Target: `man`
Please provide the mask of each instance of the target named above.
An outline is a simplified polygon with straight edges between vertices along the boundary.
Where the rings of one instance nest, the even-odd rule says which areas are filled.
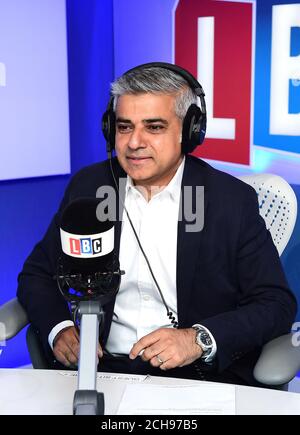
[[[188,109],[196,103],[195,89],[176,67],[155,64],[141,67],[128,72],[112,85],[115,134],[116,157],[112,163],[117,181],[126,176],[125,205],[150,264],[149,268],[124,211],[122,222],[116,222],[116,249],[119,254],[121,268],[126,272],[116,299],[106,307],[106,318],[104,331],[99,348],[99,370],[140,373],[205,379],[252,385],[256,385],[252,372],[262,347],[267,341],[289,331],[296,312],[296,302],[288,288],[274,244],[258,211],[256,191],[244,183],[211,167],[201,160],[187,155],[186,122]],[[45,236],[29,257],[19,278],[18,297],[40,335],[50,359],[52,347],[55,359],[67,367],[78,362],[79,336],[70,319],[69,311],[52,278],[55,273],[57,259],[60,253],[59,224],[63,209],[74,197],[95,196],[99,186],[115,184],[107,161],[82,169],[70,182],[61,205]],[[187,230],[188,219],[181,209],[183,204],[189,202],[199,216],[197,186],[204,186],[204,226],[195,231]],[[192,188],[192,197],[187,201],[184,190],[187,186]],[[178,328],[171,327],[178,319]],[[188,128],[192,133],[200,128]]]

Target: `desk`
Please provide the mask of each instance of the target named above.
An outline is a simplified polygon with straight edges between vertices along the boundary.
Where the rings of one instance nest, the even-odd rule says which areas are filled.
[[[74,393],[77,387],[77,372],[27,369],[0,369],[0,414],[72,414],[72,406]],[[235,386],[236,400],[236,414],[300,414],[300,394],[251,387]],[[135,381],[123,379],[127,375],[123,375],[121,380],[97,379],[97,389],[105,394],[105,414],[116,414],[122,395],[127,384]],[[157,385],[193,385],[203,382],[198,381],[159,377],[148,377],[142,382]]]

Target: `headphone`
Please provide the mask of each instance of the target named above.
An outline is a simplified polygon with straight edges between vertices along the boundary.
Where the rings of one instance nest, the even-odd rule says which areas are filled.
[[[195,148],[203,143],[205,136],[207,119],[206,112],[205,95],[202,87],[192,74],[186,70],[176,65],[162,62],[155,62],[153,63],[147,63],[133,68],[124,73],[125,75],[137,70],[141,69],[154,67],[167,69],[176,73],[186,80],[189,86],[200,99],[201,107],[200,107],[195,104],[190,105],[183,120],[182,131],[182,152],[185,154],[193,152]],[[116,120],[114,109],[114,97],[111,95],[106,111],[103,115],[102,120],[102,132],[107,142],[106,149],[110,157],[115,146]]]

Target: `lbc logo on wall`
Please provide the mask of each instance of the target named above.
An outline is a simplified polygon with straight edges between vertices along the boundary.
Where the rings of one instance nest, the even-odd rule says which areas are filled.
[[[208,121],[207,135],[204,144],[195,151],[195,155],[214,160],[245,165],[250,165],[252,144],[279,151],[300,154],[300,1],[266,0],[246,1],[208,0],[179,0],[175,12],[175,63],[187,69],[196,76],[203,87],[206,94]]]

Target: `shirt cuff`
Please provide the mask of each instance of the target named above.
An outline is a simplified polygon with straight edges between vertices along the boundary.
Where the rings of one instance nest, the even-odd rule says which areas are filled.
[[[212,334],[209,329],[204,326],[200,324],[196,324],[192,326],[195,326],[200,327],[206,331],[209,335],[211,339],[212,343],[212,348],[208,355],[204,358],[201,359],[206,363],[209,363],[213,361],[215,358],[217,351],[217,345],[215,340]]]
[[[48,336],[48,341],[49,345],[53,351],[53,343],[55,338],[60,331],[68,327],[73,326],[74,326],[74,322],[71,321],[71,320],[68,320],[61,322],[54,327],[51,331]]]

